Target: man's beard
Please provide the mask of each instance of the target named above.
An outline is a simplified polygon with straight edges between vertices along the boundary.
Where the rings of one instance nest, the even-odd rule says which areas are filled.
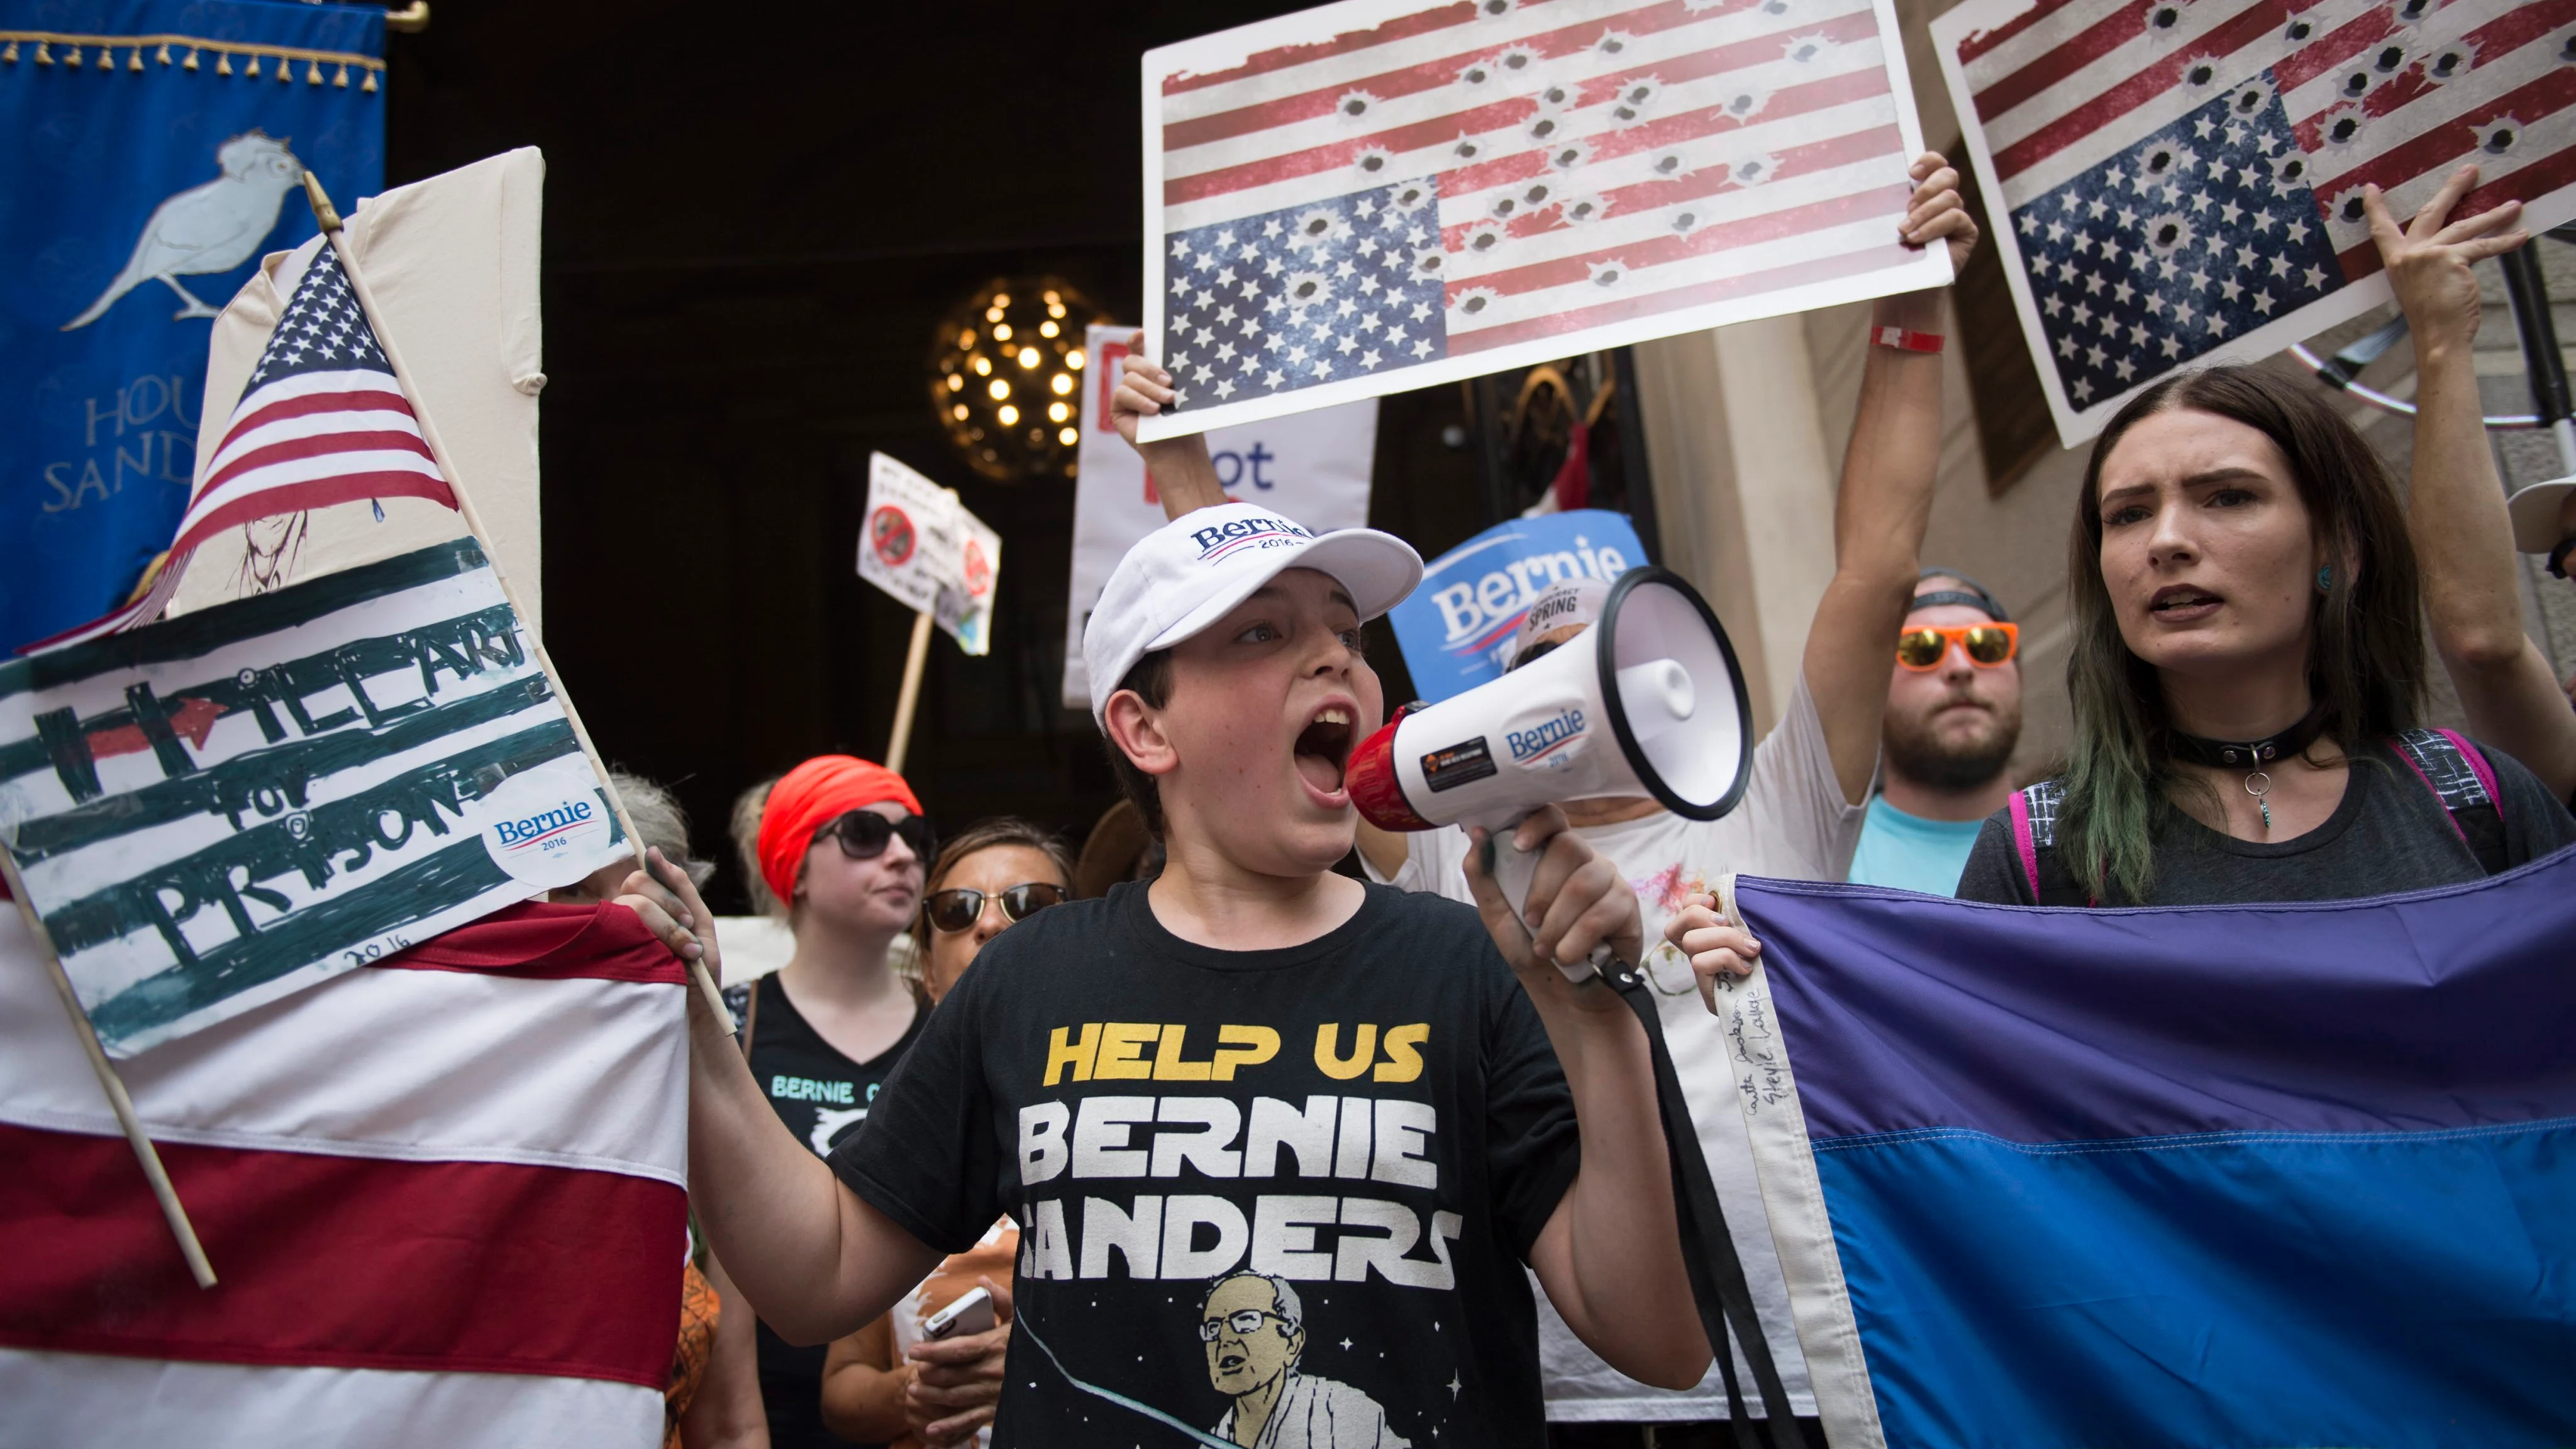
[[[1932,724],[1935,717],[1952,704],[1964,701],[1954,695],[1920,715],[1890,713],[1883,742],[1890,770],[1927,789],[1947,793],[1960,793],[1986,786],[2001,773],[2017,745],[2021,721],[2018,706],[1987,706],[1986,728],[1963,741],[1945,740]]]

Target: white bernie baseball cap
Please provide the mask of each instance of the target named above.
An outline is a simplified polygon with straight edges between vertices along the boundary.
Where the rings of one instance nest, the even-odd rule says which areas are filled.
[[[1559,628],[1576,625],[1587,626],[1598,622],[1608,596],[1609,585],[1599,579],[1581,576],[1559,580],[1539,593],[1528,608],[1516,636],[1510,658],[1516,666],[1542,635]]]
[[[2524,553],[2545,554],[2552,552],[2565,536],[2559,526],[2563,502],[2569,493],[2576,490],[2576,476],[2532,484],[2513,493],[2507,501],[2517,549]]]
[[[1106,703],[1135,664],[1148,653],[1176,645],[1209,628],[1285,568],[1308,568],[1332,576],[1348,590],[1362,622],[1381,616],[1411,592],[1423,574],[1423,563],[1414,548],[1388,533],[1367,529],[1345,529],[1319,534],[1253,504],[1231,503],[1192,511],[1141,539],[1118,562],[1085,626],[1083,646],[1095,723],[1104,722]]]

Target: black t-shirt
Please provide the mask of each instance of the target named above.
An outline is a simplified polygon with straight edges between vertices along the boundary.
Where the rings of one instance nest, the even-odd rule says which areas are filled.
[[[1127,884],[1104,899],[1053,907],[993,939],[886,1086],[864,1130],[831,1156],[844,1182],[924,1243],[950,1253],[969,1247],[1005,1211],[1022,1226],[1012,1337],[995,1445],[1177,1446],[1229,1439],[1241,1414],[1266,1413],[1285,1443],[1325,1446],[1540,1446],[1544,1439],[1533,1301],[1521,1262],[1576,1174],[1579,1150],[1571,1097],[1536,1011],[1468,906],[1373,885],[1352,920],[1312,942],[1284,949],[1230,953],[1182,942],[1153,918],[1145,885]]]
[[[926,1004],[918,1005],[912,1023],[896,1043],[866,1063],[854,1062],[824,1041],[794,1005],[782,983],[773,976],[760,981],[757,1017],[750,1016],[748,985],[725,993],[738,1022],[748,1022],[754,1031],[748,1065],[777,1115],[795,1136],[821,1156],[849,1137],[866,1117],[896,1065],[920,1039],[931,1014]],[[757,1361],[772,1445],[777,1449],[846,1449],[846,1442],[827,1432],[820,1417],[820,1386],[828,1345],[790,1345],[763,1321],[758,1324]]]
[[[2180,905],[2262,903],[2351,899],[2482,880],[2485,871],[2439,800],[2404,758],[2382,743],[2359,752],[2348,769],[2344,797],[2326,821],[2305,834],[2281,842],[2247,842],[2211,829],[2177,809],[2166,809],[2154,841],[2155,875],[2147,900],[2106,904]],[[2089,895],[2068,870],[2062,844],[2041,854],[2041,896],[2035,901],[2014,838],[2008,810],[1987,819],[1967,861],[1956,895],[1961,899],[2012,904],[2085,904]],[[2540,858],[2576,840],[2576,818],[2520,764],[2496,750],[2480,749],[2496,780],[2509,867]]]

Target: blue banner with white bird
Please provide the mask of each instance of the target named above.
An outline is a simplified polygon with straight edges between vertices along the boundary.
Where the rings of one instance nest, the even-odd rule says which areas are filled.
[[[343,204],[382,189],[384,120],[383,6],[222,0],[0,0],[0,247],[0,653],[102,614],[126,600],[169,539],[189,496],[212,321],[266,254],[296,246],[316,230],[300,181],[307,166]]]

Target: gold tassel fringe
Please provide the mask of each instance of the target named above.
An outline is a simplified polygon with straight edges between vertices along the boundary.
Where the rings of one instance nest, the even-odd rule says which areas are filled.
[[[34,42],[33,63],[47,68],[59,63],[75,71],[87,65],[103,72],[145,73],[147,49],[156,65],[194,72],[203,68],[202,51],[215,51],[214,74],[259,79],[271,64],[278,84],[293,84],[297,61],[303,64],[303,80],[307,85],[351,89],[351,69],[358,71],[357,89],[369,95],[381,91],[382,62],[325,51],[238,48],[219,42],[201,44],[183,36],[135,36],[129,43],[118,37],[0,31],[0,65],[17,65],[27,42]],[[121,65],[117,52],[121,45],[125,50]],[[236,72],[236,55],[242,63]]]

